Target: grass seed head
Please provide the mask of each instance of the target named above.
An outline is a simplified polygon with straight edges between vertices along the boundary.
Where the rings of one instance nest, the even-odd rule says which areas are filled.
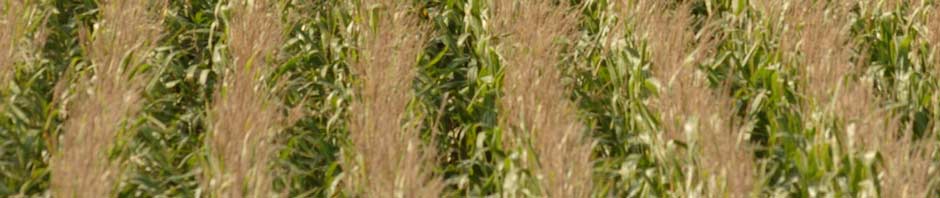
[[[837,4],[828,5],[824,2],[806,0],[800,3],[805,6],[797,6],[788,12],[785,20],[790,21],[792,24],[783,39],[784,51],[792,52],[797,51],[803,56],[799,64],[801,73],[805,75],[805,82],[810,96],[818,101],[828,103],[832,98],[832,92],[854,68],[851,61],[852,55],[849,31],[842,26],[849,23],[848,13],[843,13],[844,9]],[[794,47],[785,47],[789,45],[797,45]]]
[[[6,75],[12,69],[14,61],[13,58],[13,45],[15,36],[14,35],[16,31],[15,24],[17,21],[17,14],[16,10],[20,10],[24,8],[19,1],[13,0],[8,3],[0,4],[0,13],[4,14],[0,20],[0,74]],[[7,78],[0,78],[1,80]]]
[[[556,5],[548,1],[528,1],[500,0],[495,3],[494,26],[495,32],[509,35],[504,40],[504,63],[503,95],[500,100],[501,107],[504,111],[504,122],[508,127],[504,132],[504,142],[517,141],[522,138],[531,137],[536,154],[541,184],[548,197],[585,197],[590,195],[591,183],[590,143],[583,132],[583,126],[577,119],[574,105],[567,97],[567,88],[563,81],[563,69],[559,65],[565,45],[558,42],[572,39],[577,22],[579,13],[571,10],[575,8],[565,4]]]
[[[362,166],[358,167],[356,162],[347,162],[349,166],[356,167],[359,171],[350,184],[366,188],[362,192],[365,197],[439,197],[443,189],[443,183],[432,172],[434,149],[422,143],[417,124],[412,122],[419,119],[410,118],[407,111],[413,96],[412,81],[416,75],[416,60],[428,40],[429,26],[423,25],[410,6],[401,2],[385,0],[383,1],[365,1],[363,6],[371,9],[359,10],[368,25],[359,26],[363,32],[359,59],[351,65],[353,72],[359,79],[356,101],[351,104],[350,111],[351,116],[350,137]]]
[[[213,130],[209,139],[212,150],[221,161],[221,170],[217,170],[214,183],[209,182],[211,187],[218,196],[233,197],[265,197],[277,193],[273,192],[269,168],[275,149],[273,142],[275,128],[282,119],[271,99],[271,94],[266,91],[263,76],[273,66],[270,60],[277,51],[283,40],[282,25],[278,16],[277,1],[269,0],[253,1],[240,0],[231,2],[232,13],[228,29],[228,46],[233,60],[230,67],[225,70],[221,94],[217,95],[210,114],[213,119]]]
[[[37,22],[25,14],[34,14],[29,12],[35,6],[21,0],[11,0],[4,3],[0,3],[0,30],[0,82],[5,82],[11,77],[14,70],[14,65],[19,61],[23,61],[22,57],[16,55],[27,53],[29,48],[25,48],[26,46],[21,45],[21,40],[26,39],[29,23]],[[41,46],[43,39],[39,33],[36,33],[36,37],[33,40],[32,46]]]
[[[133,79],[130,73],[143,62],[144,57],[148,54],[157,37],[159,21],[147,2],[127,1],[101,1],[101,18],[91,41],[86,42],[90,60],[94,67],[94,76],[79,80],[79,94],[69,118],[65,121],[61,147],[51,161],[53,194],[65,197],[95,197],[108,195],[115,186],[116,178],[120,178],[120,162],[113,162],[108,156],[108,150],[119,139],[119,132],[124,130],[124,124],[126,119],[135,115],[139,108],[139,94],[145,80]]]

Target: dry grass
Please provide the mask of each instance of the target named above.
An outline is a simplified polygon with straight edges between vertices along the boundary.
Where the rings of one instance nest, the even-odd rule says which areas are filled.
[[[882,172],[882,196],[887,197],[893,196],[902,198],[925,197],[930,194],[930,180],[935,174],[931,171],[933,161],[931,157],[934,153],[934,146],[930,144],[930,139],[913,140],[911,137],[912,132],[906,129],[901,137],[892,132],[898,130],[889,130],[889,127],[882,136],[881,143],[877,144],[884,161]]]
[[[871,78],[862,78],[854,81],[846,81],[835,99],[834,112],[846,120],[847,130],[849,139],[848,148],[855,151],[877,151],[881,156],[880,172],[879,179],[881,188],[881,196],[890,197],[927,197],[931,178],[933,174],[931,170],[932,160],[930,156],[934,153],[932,146],[928,145],[929,138],[915,140],[910,135],[914,133],[909,129],[901,131],[901,122],[879,103],[884,99],[878,97],[872,86]]]
[[[878,99],[869,84],[862,81],[849,84],[840,96],[838,105],[841,113],[848,121],[848,131],[850,139],[849,147],[859,150],[865,150],[878,151],[882,158],[880,181],[882,196],[891,197],[926,197],[930,184],[932,160],[930,156],[934,153],[929,143],[930,139],[914,140],[911,136],[912,132],[908,130],[899,130],[900,123],[896,118],[892,118],[888,112],[879,106]]]
[[[688,3],[668,14],[654,14],[658,13],[669,12],[666,3],[646,3],[637,6],[638,10],[628,10],[624,18],[633,18],[638,21],[637,26],[638,32],[648,40],[651,53],[653,75],[662,83],[662,95],[652,103],[662,114],[665,123],[664,127],[667,138],[671,140],[682,140],[683,133],[674,122],[683,122],[694,108],[699,108],[685,99],[696,96],[691,94],[700,94],[698,88],[700,79],[696,79],[696,71],[690,58],[695,58],[693,53],[702,53],[697,50],[709,50],[704,48],[692,49],[694,35],[689,28],[690,22]]]
[[[788,12],[785,20],[800,24],[794,24],[790,26],[795,30],[787,32],[783,39],[783,51],[792,52],[796,50],[803,55],[800,65],[801,73],[806,75],[805,81],[809,96],[820,102],[831,102],[833,93],[842,81],[851,71],[855,70],[850,59],[852,55],[849,31],[841,24],[849,24],[847,10],[837,6],[834,2],[832,7],[826,8],[827,2],[804,0]]]
[[[731,195],[731,197],[751,197],[755,189],[757,178],[757,162],[752,153],[753,149],[746,139],[741,136],[740,123],[728,118],[734,117],[732,99],[721,96],[717,93],[710,93],[705,87],[695,86],[701,91],[691,91],[695,100],[689,100],[688,105],[697,105],[699,108],[694,108],[688,113],[698,120],[693,120],[698,132],[698,139],[696,143],[701,147],[700,167],[714,179],[722,181],[724,186],[714,186],[717,184],[710,184],[705,193],[710,196]]]
[[[105,197],[115,188],[114,182],[120,175],[120,165],[108,158],[107,151],[116,140],[123,129],[123,123],[125,118],[135,115],[138,109],[139,94],[143,85],[142,81],[131,76],[129,70],[141,64],[157,37],[159,23],[156,15],[148,9],[149,3],[132,1],[101,1],[101,25],[94,31],[94,39],[85,47],[94,66],[94,77],[81,80],[80,90],[69,117],[64,124],[64,133],[61,140],[61,147],[51,160],[52,174],[52,193],[59,197]]]
[[[694,38],[694,33],[690,30],[691,20],[690,4],[686,3],[670,14],[657,14],[649,13],[647,21],[642,22],[639,30],[645,34],[649,41],[649,46],[652,51],[653,72],[658,79],[667,80],[666,85],[668,87],[674,82],[688,82],[690,75],[678,75],[684,73],[689,73],[693,68],[689,67],[687,58],[694,58],[697,52],[692,50],[690,46]],[[668,12],[664,4],[653,4],[645,9],[653,11]]]
[[[0,11],[4,15],[0,19],[0,80],[5,81],[13,70],[13,65],[16,61],[14,56],[16,40],[18,39],[20,35],[18,35],[22,27],[20,24],[20,16],[22,10],[26,9],[24,3],[19,0],[13,0],[0,4]]]
[[[703,193],[709,196],[719,197],[725,195],[736,197],[748,197],[754,189],[756,161],[751,153],[753,149],[741,135],[739,128],[741,124],[734,120],[734,114],[732,100],[709,88],[703,74],[694,68],[698,61],[709,56],[714,47],[715,41],[709,29],[703,29],[698,35],[690,30],[691,20],[689,14],[690,4],[680,4],[674,11],[670,12],[667,3],[643,2],[631,10],[624,10],[626,18],[637,20],[637,28],[639,33],[648,39],[652,57],[653,73],[656,78],[662,81],[661,95],[651,104],[661,112],[664,120],[664,131],[668,139],[681,140],[684,134],[692,132],[698,133],[693,141],[699,148],[701,153],[697,164],[706,177],[700,183],[708,186]]]
[[[277,50],[283,39],[281,23],[277,15],[277,2],[272,0],[262,1],[231,1],[232,11],[228,35],[229,49],[234,60],[233,67],[228,68],[223,78],[224,84],[211,109],[213,129],[208,140],[215,155],[222,163],[214,168],[213,178],[209,183],[213,192],[219,197],[268,197],[274,194],[268,165],[275,150],[273,139],[275,127],[284,120],[273,104],[270,93],[265,90],[262,76],[272,65],[267,61]]]
[[[15,30],[16,12],[13,11],[22,9],[22,4],[18,1],[11,1],[5,4],[0,4],[0,10],[3,14],[2,18],[0,18],[0,71],[3,74],[7,74],[14,62],[12,58],[13,41]]]
[[[512,129],[508,128],[503,132],[508,134],[506,142],[519,138],[531,137],[538,160],[541,184],[548,197],[587,197],[591,191],[590,159],[591,147],[583,132],[583,127],[575,116],[575,107],[566,97],[566,88],[562,81],[562,73],[557,63],[560,58],[561,46],[556,39],[569,38],[576,27],[577,13],[573,13],[567,5],[554,5],[547,1],[527,1],[499,0],[495,7],[496,32],[510,34],[504,40],[505,58],[503,95],[500,102],[506,113],[505,121]]]
[[[874,149],[871,146],[881,140],[879,135],[885,132],[880,131],[888,130],[887,123],[885,119],[887,115],[878,105],[878,98],[876,98],[873,88],[863,81],[846,83],[845,89],[839,93],[836,105],[836,114],[841,116],[846,120],[847,130],[849,138],[849,147],[855,150]],[[859,148],[855,149],[856,145]]]
[[[353,189],[354,192],[361,192],[363,197],[439,197],[443,189],[443,182],[433,174],[433,147],[428,147],[422,144],[416,124],[410,122],[406,113],[409,103],[412,99],[412,81],[416,74],[416,59],[428,37],[428,26],[419,25],[420,21],[403,1],[364,1],[365,7],[377,7],[373,10],[359,10],[362,14],[375,12],[371,26],[360,26],[363,33],[360,59],[352,65],[353,73],[359,77],[360,83],[357,87],[358,93],[356,99],[351,105],[350,137],[357,155],[356,162],[347,161],[347,168],[356,174],[348,184],[365,189]]]

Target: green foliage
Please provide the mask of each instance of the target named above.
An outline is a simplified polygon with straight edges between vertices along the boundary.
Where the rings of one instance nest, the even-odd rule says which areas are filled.
[[[221,30],[220,10],[225,1],[205,0],[197,1],[170,1],[164,16],[162,37],[147,64],[149,74],[153,76],[143,93],[144,99],[142,111],[134,123],[134,137],[125,147],[130,164],[120,191],[120,196],[192,196],[199,192],[200,184],[198,178],[203,170],[202,163],[206,155],[202,148],[206,131],[206,105],[212,97],[218,74]]]
[[[308,197],[338,196],[338,185],[342,176],[339,164],[339,157],[342,146],[346,145],[347,125],[347,109],[350,97],[352,79],[349,68],[350,60],[355,57],[355,49],[353,45],[354,35],[348,28],[354,22],[352,16],[354,10],[349,9],[354,4],[341,1],[324,1],[312,3],[303,3],[298,1],[285,7],[290,14],[288,18],[299,18],[290,26],[288,39],[284,47],[285,60],[273,75],[273,79],[283,79],[282,100],[289,106],[299,106],[306,110],[306,115],[281,134],[281,142],[283,147],[277,155],[279,171],[283,174],[276,184],[291,196]]]
[[[676,164],[668,163],[662,153],[653,150],[654,139],[660,131],[660,120],[656,112],[647,105],[647,101],[654,98],[659,90],[651,72],[650,54],[644,41],[636,34],[631,26],[617,26],[618,21],[624,24],[633,24],[637,22],[619,16],[613,2],[603,1],[585,1],[582,5],[582,34],[569,61],[574,67],[570,74],[573,82],[573,100],[578,101],[583,120],[597,143],[594,150],[595,164],[595,186],[597,195],[616,197],[633,196],[645,197],[656,196],[667,196],[668,190],[676,187],[683,178],[682,174],[670,175]],[[607,41],[611,37],[615,41]]]
[[[494,194],[503,191],[504,172],[512,166],[508,151],[502,147],[501,133],[498,127],[497,97],[501,86],[501,72],[500,61],[492,43],[495,38],[487,28],[487,1],[477,0],[464,1],[446,0],[421,0],[416,2],[419,8],[418,12],[423,13],[434,30],[433,37],[419,63],[419,75],[415,82],[419,110],[425,117],[425,134],[436,142],[443,174],[450,188],[456,191],[453,195],[473,195],[478,196]]]
[[[936,120],[931,120],[937,116],[936,107],[938,105],[934,99],[939,88],[935,66],[930,54],[936,54],[924,38],[927,31],[938,31],[925,29],[923,21],[914,20],[937,10],[921,9],[916,9],[912,3],[905,3],[892,10],[888,8],[884,8],[882,4],[870,5],[860,4],[854,10],[854,14],[858,17],[852,24],[853,32],[860,47],[859,52],[865,56],[859,57],[867,65],[868,75],[877,79],[872,85],[891,108],[892,112],[898,116],[903,124],[902,128],[911,128],[915,138],[920,138],[936,130]]]

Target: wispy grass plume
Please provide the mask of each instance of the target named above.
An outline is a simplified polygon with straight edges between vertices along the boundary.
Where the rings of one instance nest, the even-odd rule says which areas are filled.
[[[935,146],[930,144],[930,139],[913,139],[911,130],[904,130],[904,135],[899,136],[891,131],[892,128],[887,128],[875,136],[882,141],[875,144],[884,160],[882,168],[881,193],[882,197],[891,197],[891,196],[904,198],[923,197],[928,197],[934,190],[931,186],[931,179],[937,175],[933,169],[935,150]]]
[[[702,173],[701,183],[706,187],[703,193],[708,197],[719,197],[727,195],[731,197],[750,197],[754,195],[758,179],[758,162],[753,155],[753,146],[744,138],[742,128],[743,123],[735,119],[733,99],[722,96],[720,92],[712,92],[700,82],[688,88],[679,95],[673,95],[678,97],[695,98],[694,100],[687,100],[681,105],[691,107],[686,115],[690,118],[683,123],[684,130],[695,130],[697,136],[693,144],[699,149],[700,153],[697,163],[699,169]]]
[[[21,39],[25,39],[26,29],[29,24],[29,19],[25,18],[24,13],[26,13],[28,8],[27,3],[22,0],[10,0],[4,3],[0,3],[0,27],[0,82],[6,82],[8,78],[12,75],[14,65],[17,61],[16,54],[23,48],[18,48],[18,42]]]
[[[689,97],[695,97],[699,94],[708,94],[708,91],[702,90],[701,79],[702,75],[693,66],[696,54],[700,54],[712,46],[702,45],[703,48],[693,49],[694,35],[691,25],[691,18],[688,3],[675,10],[670,10],[667,3],[659,3],[647,2],[625,11],[624,20],[634,19],[637,23],[637,31],[649,42],[648,46],[651,52],[652,70],[653,74],[661,83],[661,96],[651,103],[661,112],[665,124],[663,126],[668,139],[681,139],[683,133],[675,122],[683,122],[692,110],[692,108],[700,108],[695,104],[690,104]]]
[[[282,24],[278,16],[277,1],[271,0],[254,1],[236,0],[229,3],[232,8],[227,35],[228,48],[234,61],[224,70],[222,86],[210,110],[212,130],[207,141],[211,147],[211,152],[218,163],[212,164],[212,177],[208,184],[213,194],[223,197],[265,197],[274,196],[269,168],[275,149],[273,138],[278,124],[284,120],[278,111],[270,93],[265,90],[263,75],[273,67],[271,60],[283,41]]]
[[[495,32],[509,35],[502,40],[504,49],[504,87],[500,102],[505,122],[504,141],[522,140],[529,139],[537,157],[537,173],[542,188],[548,197],[586,197],[590,195],[591,185],[591,147],[583,126],[577,119],[574,104],[568,99],[562,71],[559,67],[563,44],[559,43],[560,39],[569,39],[577,26],[577,14],[566,4],[555,4],[548,1],[530,1],[498,0],[495,6]]]
[[[658,108],[662,114],[664,123],[663,128],[668,139],[675,140],[684,140],[684,136],[692,135],[688,141],[694,146],[697,158],[695,166],[700,172],[698,182],[690,185],[704,185],[704,190],[687,189],[690,195],[701,194],[710,197],[719,197],[727,195],[734,197],[747,197],[753,194],[756,177],[756,161],[752,155],[753,150],[740,131],[742,122],[735,119],[733,99],[723,96],[723,89],[713,90],[709,87],[705,74],[694,67],[713,50],[715,43],[709,28],[704,29],[697,33],[693,32],[690,3],[674,5],[662,2],[643,2],[630,9],[627,18],[635,18],[640,34],[648,39],[654,74],[661,82],[661,95],[652,104]]]
[[[158,16],[149,8],[155,4],[149,1],[130,1],[108,0],[100,2],[100,19],[89,42],[85,45],[85,50],[94,67],[92,68],[93,76],[79,80],[77,95],[64,124],[64,130],[61,140],[61,146],[53,156],[51,162],[52,176],[51,187],[54,195],[58,197],[107,197],[114,190],[116,180],[120,175],[120,163],[109,159],[108,151],[125,130],[125,120],[137,113],[139,94],[144,82],[134,73],[143,62],[157,38],[159,23]]]
[[[897,118],[890,115],[886,108],[881,107],[876,92],[865,82],[871,79],[863,79],[858,81],[848,82],[840,95],[836,106],[840,115],[845,116],[849,140],[848,144],[849,148],[860,150],[875,151],[880,155],[879,173],[878,177],[881,196],[892,197],[925,197],[930,191],[930,178],[936,174],[932,169],[932,161],[931,157],[934,153],[934,147],[928,144],[930,138],[918,139],[910,137],[913,133],[909,130],[899,130],[901,124]]]
[[[409,117],[406,111],[412,98],[412,82],[416,74],[416,60],[428,38],[428,27],[420,24],[419,18],[405,1],[377,0],[375,1],[364,1],[359,16],[363,17],[362,32],[359,59],[352,64],[353,73],[359,78],[355,100],[350,107],[350,138],[353,144],[353,153],[345,165],[354,175],[348,185],[353,185],[352,193],[366,197],[439,197],[443,189],[443,182],[433,174],[433,147],[424,145],[421,140],[415,119]]]
[[[0,19],[0,76],[0,80],[4,80],[8,74],[12,67],[14,62],[12,54],[15,48],[13,46],[16,30],[17,12],[15,11],[24,9],[22,3],[16,0],[12,0],[0,5],[0,11],[3,15]]]
[[[783,20],[789,21],[794,29],[785,34],[782,41],[783,51],[798,52],[802,55],[800,62],[800,71],[804,78],[809,96],[816,101],[822,107],[832,102],[832,96],[847,74],[857,69],[852,64],[852,50],[850,31],[844,26],[849,22],[847,10],[837,3],[830,3],[819,1],[804,0],[799,2],[803,6],[796,6],[788,12]]]

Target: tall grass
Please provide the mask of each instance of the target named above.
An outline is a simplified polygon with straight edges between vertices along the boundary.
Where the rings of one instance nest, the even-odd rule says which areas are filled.
[[[802,1],[805,6],[796,8],[786,13],[785,20],[794,21],[792,26],[800,29],[790,31],[783,39],[784,50],[803,54],[801,71],[806,77],[805,81],[808,93],[811,98],[818,102],[818,106],[829,109],[828,104],[832,103],[833,88],[840,86],[844,79],[853,71],[858,72],[857,68],[853,67],[852,60],[850,37],[848,30],[844,24],[848,23],[848,8],[838,3],[829,4],[824,2]]]
[[[4,14],[0,19],[0,42],[1,49],[0,50],[0,74],[2,74],[1,79],[5,81],[10,71],[12,71],[13,63],[15,62],[14,57],[15,41],[17,37],[17,26],[19,26],[19,11],[24,9],[23,2],[17,1],[11,1],[0,5],[0,11]]]
[[[633,18],[637,31],[638,37],[645,40],[650,53],[651,73],[659,81],[660,96],[650,104],[658,110],[663,121],[663,132],[668,140],[685,140],[685,134],[680,127],[694,116],[689,116],[692,110],[700,106],[685,98],[707,94],[702,88],[700,72],[696,71],[693,65],[699,56],[704,53],[705,48],[695,46],[694,33],[690,26],[692,20],[689,11],[689,4],[684,4],[674,9],[669,9],[670,4],[659,2],[641,2],[633,7],[621,8],[625,18]],[[652,12],[665,12],[661,14],[655,14]]]
[[[427,39],[427,26],[421,25],[412,7],[403,2],[389,1],[363,1],[363,7],[360,11],[362,35],[359,59],[351,65],[352,71],[358,78],[356,99],[351,105],[350,137],[354,153],[345,165],[346,170],[350,171],[352,184],[357,187],[351,189],[350,193],[356,196],[375,197],[439,197],[443,188],[441,181],[432,172],[434,155],[433,147],[425,146],[420,137],[415,118],[407,113],[412,96],[412,81],[416,74],[416,61]],[[353,194],[361,191],[362,194]]]
[[[936,174],[931,171],[933,161],[932,156],[935,151],[935,147],[930,147],[925,140],[916,140],[911,137],[913,133],[909,130],[905,130],[905,134],[901,136],[892,133],[897,128],[886,128],[879,131],[882,133],[874,131],[872,136],[881,141],[873,143],[884,161],[883,168],[882,177],[879,185],[882,187],[881,196],[914,197],[927,197],[932,193],[931,180]],[[896,124],[887,126],[898,126]]]
[[[564,44],[560,43],[572,38],[578,14],[566,5],[556,6],[544,1],[497,1],[494,7],[495,31],[509,36],[502,39],[504,60],[503,95],[501,95],[500,104],[505,116],[504,141],[509,142],[509,147],[532,147],[536,158],[535,169],[540,185],[548,197],[585,197],[590,195],[591,184],[590,173],[590,141],[584,133],[583,125],[578,120],[574,113],[576,109],[568,99],[568,92],[563,81],[563,65],[559,65]]]
[[[45,15],[42,11],[41,5],[37,2],[22,0],[13,0],[0,5],[0,28],[0,46],[4,46],[0,51],[0,79],[4,82],[11,80],[15,71],[16,64],[24,64],[24,61],[36,61],[35,52],[40,51],[46,40],[43,26],[45,22]]]
[[[272,157],[276,149],[274,142],[276,128],[284,120],[277,110],[271,94],[264,87],[264,75],[273,68],[276,53],[284,39],[276,1],[232,1],[228,4],[232,7],[227,33],[228,49],[231,54],[232,60],[222,74],[222,86],[211,108],[212,130],[207,140],[214,158],[219,160],[212,164],[211,180],[206,182],[216,196],[229,197],[259,197],[274,196],[270,169]]]
[[[100,6],[101,12],[98,27],[94,30],[92,40],[87,42],[86,51],[94,66],[93,75],[79,81],[77,98],[74,102],[64,126],[65,130],[62,136],[60,146],[51,159],[52,173],[51,188],[56,196],[69,197],[84,197],[107,196],[113,192],[117,179],[121,174],[121,162],[113,161],[109,156],[109,149],[117,143],[118,139],[125,137],[125,119],[136,114],[139,108],[139,97],[143,84],[136,70],[144,61],[151,49],[159,31],[156,27],[159,19],[150,8],[152,2],[103,1]]]
[[[747,197],[754,195],[758,163],[752,155],[753,146],[749,144],[741,133],[742,122],[734,117],[734,106],[731,99],[723,95],[724,87],[711,91],[704,74],[693,66],[712,54],[716,38],[709,38],[712,30],[707,28],[696,31],[692,28],[691,4],[687,3],[672,5],[665,3],[644,3],[637,6],[639,13],[639,24],[640,32],[648,39],[654,76],[661,81],[660,95],[653,104],[660,112],[663,119],[663,131],[668,139],[683,141],[692,144],[692,154],[697,156],[688,167],[693,167],[700,174],[692,176],[699,180],[688,185],[692,186],[701,185],[704,189],[685,189],[684,196]],[[653,14],[665,9],[672,13]]]
[[[691,124],[698,124],[698,136],[695,143],[701,150],[698,165],[703,173],[701,180],[706,187],[703,193],[707,196],[753,197],[758,187],[757,182],[761,173],[757,171],[761,166],[752,154],[754,146],[749,144],[743,137],[740,130],[741,124],[732,119],[733,113],[726,108],[731,105],[730,100],[714,93],[699,94],[701,106],[709,106],[696,111],[690,115],[700,115],[697,120],[693,120]]]

